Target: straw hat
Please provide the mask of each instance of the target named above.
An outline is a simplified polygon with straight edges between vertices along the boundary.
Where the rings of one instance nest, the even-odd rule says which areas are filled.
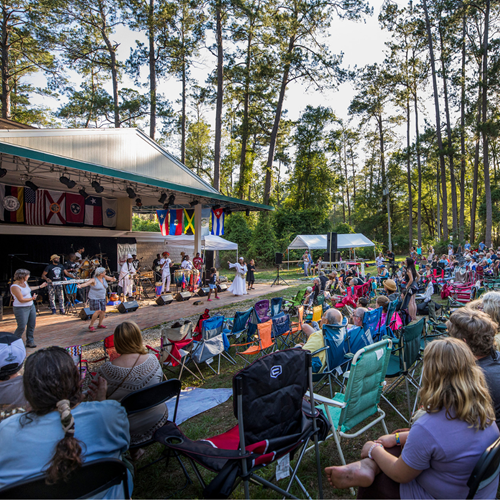
[[[394,292],[397,291],[397,286],[394,280],[390,279],[389,279],[384,282],[384,287],[390,291]]]

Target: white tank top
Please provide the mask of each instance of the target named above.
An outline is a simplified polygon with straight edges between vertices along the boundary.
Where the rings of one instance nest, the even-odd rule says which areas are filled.
[[[11,285],[11,291],[14,286],[20,289],[21,291],[22,296],[24,299],[31,298],[31,290],[30,288],[26,283],[24,288],[16,284]],[[33,303],[33,301],[32,300],[28,302],[20,302],[14,294],[12,294],[14,299],[13,304],[14,307],[31,307]]]

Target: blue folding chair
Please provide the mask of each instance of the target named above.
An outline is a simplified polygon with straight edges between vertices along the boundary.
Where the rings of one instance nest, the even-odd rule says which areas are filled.
[[[369,329],[372,339],[378,337],[379,333],[380,326],[380,322],[382,311],[382,307],[369,311],[365,312],[363,319],[363,329],[365,332]]]
[[[270,311],[271,317],[277,316],[281,313],[282,309],[283,298],[281,297],[275,297],[271,299]]]
[[[249,322],[253,309],[253,306],[247,310],[242,312],[238,311],[232,320],[232,324],[228,318],[226,325],[230,328],[224,328],[223,331],[228,338],[233,336],[236,340],[244,333],[247,331]]]
[[[374,343],[374,341],[370,331],[370,329],[363,329],[362,327],[358,327],[354,326],[354,327],[348,329],[347,333],[348,351],[345,356],[352,359],[357,352],[361,349],[370,345]]]
[[[278,315],[272,317],[272,336],[276,341],[278,347],[280,342],[281,344],[280,348],[287,347],[291,347],[291,339],[289,340],[290,335],[291,331],[291,322],[290,315],[282,312]]]

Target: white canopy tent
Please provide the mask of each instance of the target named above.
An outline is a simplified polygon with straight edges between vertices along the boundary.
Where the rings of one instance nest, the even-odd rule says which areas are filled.
[[[238,251],[238,244],[229,241],[219,236],[213,235],[202,236],[202,248],[205,250],[234,250]],[[172,235],[162,237],[166,245],[175,248],[194,248],[194,235],[180,235],[178,236]]]
[[[327,249],[327,235],[298,235],[288,247],[289,250],[298,249],[306,249],[310,250]],[[374,247],[375,245],[373,242],[360,233],[356,233],[352,234],[337,234],[337,248],[340,249],[356,248],[361,247]]]

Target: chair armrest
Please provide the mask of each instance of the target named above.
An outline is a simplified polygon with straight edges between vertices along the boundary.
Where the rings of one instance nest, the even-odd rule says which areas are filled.
[[[325,346],[325,347],[319,349],[311,353],[312,356],[314,356],[321,352],[326,350],[329,349],[329,346]]]
[[[344,358],[349,359],[353,359],[354,355],[353,353],[346,353],[345,355],[344,353]]]
[[[146,345],[146,348],[156,353],[160,353],[160,351],[148,345]]]
[[[319,402],[330,406],[335,406],[340,408],[344,408],[348,405],[346,403],[340,402],[314,393],[314,400],[315,402]],[[309,399],[310,395],[309,391],[307,391],[305,395],[305,397]]]

